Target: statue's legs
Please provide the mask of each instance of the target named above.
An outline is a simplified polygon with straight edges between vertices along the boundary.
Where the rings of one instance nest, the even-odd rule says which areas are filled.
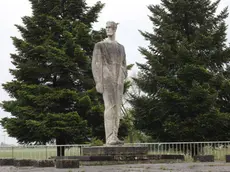
[[[118,136],[118,132],[120,120],[120,114],[121,102],[120,89],[118,89],[117,84],[107,84],[109,85],[104,85],[104,87],[103,96],[105,109],[104,114],[104,123],[105,127],[106,143],[107,145],[116,143],[119,141]]]

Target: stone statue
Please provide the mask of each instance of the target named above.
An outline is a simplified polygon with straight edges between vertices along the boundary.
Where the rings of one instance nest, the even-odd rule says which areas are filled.
[[[106,145],[117,145],[125,143],[118,139],[118,132],[121,115],[121,108],[124,85],[125,78],[127,77],[126,62],[126,58],[124,46],[118,43],[115,39],[115,35],[117,28],[118,23],[111,21],[106,22],[106,28],[107,38],[104,40],[95,44],[92,61],[92,71],[93,75],[96,85],[96,90],[103,95],[104,105],[105,105],[104,118],[105,131],[106,141]]]

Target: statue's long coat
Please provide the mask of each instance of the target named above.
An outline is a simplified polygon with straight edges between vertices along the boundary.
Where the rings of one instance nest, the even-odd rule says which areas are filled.
[[[121,116],[120,111],[121,106],[122,102],[122,98],[124,87],[124,82],[127,75],[126,64],[126,58],[124,46],[116,42],[101,41],[103,42],[96,43],[94,48],[92,62],[92,70],[95,82],[101,86],[105,106],[104,119],[105,124],[106,142],[107,143],[113,142],[117,140],[117,136],[118,132],[120,117]]]

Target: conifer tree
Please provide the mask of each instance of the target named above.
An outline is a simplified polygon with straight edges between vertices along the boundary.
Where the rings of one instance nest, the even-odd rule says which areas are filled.
[[[155,141],[205,141],[228,140],[230,139],[230,121],[230,78],[229,71],[230,49],[226,41],[226,31],[227,27],[225,20],[228,16],[228,11],[226,7],[218,14],[217,10],[220,0],[213,2],[210,0],[161,0],[161,4],[147,6],[151,13],[149,18],[154,27],[152,33],[140,31],[145,39],[151,43],[147,48],[142,47],[139,49],[141,53],[146,59],[146,63],[141,64],[137,64],[140,71],[138,77],[134,78],[135,82],[141,91],[141,96],[137,96],[133,95],[131,102],[135,113],[135,126],[142,131],[151,136]]]
[[[7,112],[11,113],[12,117],[2,119],[1,123],[3,127],[11,137],[15,137],[20,144],[45,144],[48,142],[55,141],[57,145],[84,143],[93,137],[104,138],[103,117],[103,107],[101,98],[96,92],[91,70],[91,58],[94,44],[104,38],[105,34],[104,30],[98,31],[92,29],[93,22],[97,22],[98,15],[104,5],[99,2],[90,8],[84,0],[30,0],[33,12],[31,16],[22,17],[23,25],[16,25],[21,34],[22,38],[12,37],[14,46],[16,47],[17,52],[11,55],[12,62],[15,68],[9,70],[15,79],[2,85],[12,98],[12,100],[2,102],[2,108]],[[64,155],[64,149],[58,148],[58,156]]]

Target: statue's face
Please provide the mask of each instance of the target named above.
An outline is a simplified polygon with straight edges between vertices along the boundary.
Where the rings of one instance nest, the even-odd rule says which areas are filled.
[[[112,23],[107,23],[106,26],[106,30],[107,36],[113,36],[114,35],[116,31]]]

